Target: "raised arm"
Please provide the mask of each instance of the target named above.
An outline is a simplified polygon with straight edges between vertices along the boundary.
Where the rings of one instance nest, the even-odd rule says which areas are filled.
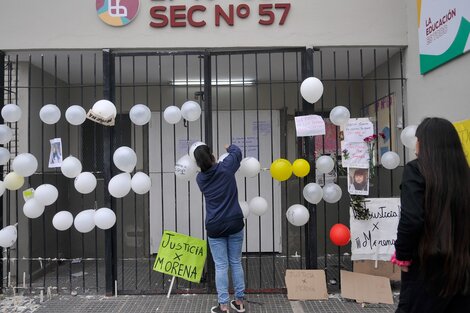
[[[225,146],[226,150],[229,154],[222,162],[223,167],[234,173],[239,169],[241,160],[242,160],[242,153],[239,147],[235,145],[231,144],[233,145],[227,145]]]

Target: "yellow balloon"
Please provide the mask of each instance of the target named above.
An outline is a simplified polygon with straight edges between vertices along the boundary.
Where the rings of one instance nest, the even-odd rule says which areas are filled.
[[[289,179],[292,174],[292,166],[290,162],[288,160],[280,158],[276,160],[271,164],[270,168],[270,172],[273,178],[279,181],[284,181],[288,179]]]
[[[306,176],[309,174],[310,170],[310,166],[309,162],[304,159],[296,159],[292,165],[292,168],[294,175],[301,178]]]
[[[17,190],[21,188],[23,186],[24,182],[24,177],[23,177],[19,175],[15,172],[11,172],[5,176],[4,180],[5,188],[11,190]]]

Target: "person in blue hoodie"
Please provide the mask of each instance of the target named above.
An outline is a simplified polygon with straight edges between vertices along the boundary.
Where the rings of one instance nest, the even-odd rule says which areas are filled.
[[[206,214],[205,225],[212,256],[215,266],[215,278],[219,305],[210,308],[212,313],[229,312],[229,304],[237,312],[245,312],[245,308],[243,303],[245,287],[244,273],[241,262],[242,250],[244,235],[244,227],[243,214],[239,202],[235,173],[239,169],[242,156],[240,148],[235,145],[225,146],[229,154],[221,162],[217,163],[208,145],[201,145],[194,150],[194,155],[197,164],[201,170],[196,179],[199,187],[204,196],[206,205]],[[230,301],[228,290],[228,271],[231,266],[232,279],[235,292],[235,299]]]

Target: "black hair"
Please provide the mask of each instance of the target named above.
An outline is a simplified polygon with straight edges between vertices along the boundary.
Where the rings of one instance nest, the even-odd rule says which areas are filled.
[[[208,145],[199,145],[194,151],[194,156],[196,160],[198,167],[200,167],[201,171],[204,172],[208,170],[212,167],[215,162],[215,159]]]
[[[358,175],[366,177],[367,173],[368,170],[366,169],[359,168],[357,169],[356,169],[353,175],[354,176],[360,176]]]
[[[460,139],[454,126],[447,120],[440,118],[425,118],[415,131],[419,146],[418,159],[419,168],[425,180],[424,211],[424,233],[421,239],[419,249],[419,256],[425,272],[430,277],[437,272],[432,266],[433,260],[443,260],[443,266],[441,270],[442,280],[440,296],[453,296],[465,287],[465,282],[470,272],[470,169],[466,159]]]

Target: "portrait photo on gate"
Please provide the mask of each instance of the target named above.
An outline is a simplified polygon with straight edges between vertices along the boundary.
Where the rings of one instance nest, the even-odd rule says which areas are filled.
[[[369,195],[369,169],[363,168],[353,168],[349,167],[348,170],[348,190],[351,195]]]

